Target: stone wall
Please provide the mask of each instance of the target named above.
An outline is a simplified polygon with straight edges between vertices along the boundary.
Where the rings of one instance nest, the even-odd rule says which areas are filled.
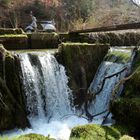
[[[66,41],[73,42],[79,42],[84,43],[82,42],[93,43],[106,44],[110,44],[110,46],[136,46],[140,45],[140,31],[139,29],[135,29],[135,30],[130,29],[128,30],[123,30],[113,31],[97,32],[90,33],[84,34],[86,33],[82,34],[73,34],[63,33],[58,36],[60,36],[60,40],[64,42],[68,42]]]
[[[52,48],[50,49],[57,48],[58,48],[59,38],[58,34],[56,33],[43,33],[39,32],[41,33],[33,33],[28,35],[30,43],[30,47],[28,48],[33,49],[47,49]]]
[[[84,102],[87,89],[92,81],[98,67],[102,61],[104,57],[108,51],[109,46],[107,45],[100,45],[84,43],[61,43],[59,47],[59,51],[57,55],[57,57],[58,61],[64,65],[66,69],[70,81],[69,82],[70,88],[72,89],[75,96],[75,105],[81,106],[83,102]]]

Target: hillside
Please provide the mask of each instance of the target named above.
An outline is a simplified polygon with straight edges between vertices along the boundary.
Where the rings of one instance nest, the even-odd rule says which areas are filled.
[[[140,21],[140,15],[139,17],[140,9],[140,8],[133,4],[131,0],[104,0],[100,1],[96,0],[86,0],[86,2],[83,0],[76,0],[78,1],[73,0],[69,1],[70,0],[29,0],[31,1],[25,0],[0,0],[0,27],[20,27],[24,28],[31,22],[29,16],[30,11],[33,11],[34,15],[37,17],[38,21],[45,20],[54,20],[56,24],[58,31],[65,31],[73,29],[77,29],[95,27],[112,25],[117,24],[129,23],[136,22]]]

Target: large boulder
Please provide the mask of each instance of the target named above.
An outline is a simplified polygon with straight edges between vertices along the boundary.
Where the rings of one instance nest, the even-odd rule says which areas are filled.
[[[121,129],[123,128],[119,126],[103,126],[92,124],[87,124],[89,125],[78,126],[74,127],[71,132],[70,139],[71,140],[118,140],[123,136],[121,135],[127,134],[130,132],[125,128]]]

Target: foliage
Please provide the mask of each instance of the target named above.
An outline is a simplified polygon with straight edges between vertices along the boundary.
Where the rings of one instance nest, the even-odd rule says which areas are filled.
[[[98,125],[88,124],[89,125],[78,126],[72,129],[71,136],[70,135],[70,140],[107,140],[105,139],[110,140],[114,140],[118,139],[117,140],[124,134],[128,134],[128,132],[126,128],[123,128],[123,130],[121,125],[121,127],[117,126],[102,126]],[[127,131],[124,131],[125,130]]]
[[[8,4],[9,4],[11,0],[0,0],[0,5],[4,6],[8,6]]]
[[[17,27],[21,26],[21,27],[25,28],[26,25],[30,23],[29,19],[27,14],[29,14],[31,10],[35,16],[36,16],[38,20],[55,20],[57,29],[62,31],[66,31],[68,30],[85,28],[101,26],[105,26],[115,24],[125,23],[132,22],[136,22],[140,20],[138,7],[137,7],[127,0],[122,1],[106,0],[98,1],[100,0],[75,0],[29,0],[31,1],[25,0],[1,0],[0,3],[0,9],[5,12],[0,12],[1,21],[1,25],[5,26],[9,26],[9,22],[10,23],[12,27]],[[6,5],[7,9],[2,9],[3,5]],[[74,28],[76,24],[77,28]]]
[[[48,137],[50,136],[46,137],[44,136],[39,134],[35,134],[31,133],[31,134],[22,135],[17,137],[10,137],[6,136],[4,137],[0,137],[0,140],[55,140],[55,139]]]

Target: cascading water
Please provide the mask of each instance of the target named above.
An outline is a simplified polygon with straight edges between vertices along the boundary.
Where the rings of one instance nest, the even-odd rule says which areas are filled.
[[[21,66],[23,74],[23,85],[26,97],[26,104],[29,115],[28,117],[32,127],[32,131],[28,130],[24,133],[31,133],[29,132],[39,133],[44,135],[48,135],[49,134],[53,137],[57,139],[67,140],[69,138],[70,132],[71,127],[72,127],[79,123],[79,119],[75,117],[72,118],[67,120],[62,121],[61,118],[66,115],[69,114],[74,114],[73,110],[72,109],[70,101],[72,101],[71,91],[68,86],[67,83],[68,83],[68,79],[65,73],[65,70],[63,66],[59,64],[58,63],[53,55],[46,53],[30,53],[32,54],[22,53],[24,54],[19,54],[19,57],[21,61]],[[84,119],[81,123],[87,123]]]
[[[90,114],[94,115],[102,113],[100,114],[102,115],[97,116],[96,119],[98,118],[100,119],[106,116],[107,113],[108,115],[108,110],[110,102],[110,101],[112,98],[112,94],[113,90],[117,83],[127,75],[130,70],[131,66],[132,59],[130,58],[133,58],[132,49],[131,50],[121,49],[119,48],[115,49],[111,48],[110,53],[111,54],[108,56],[108,60],[102,62],[89,88],[90,94],[91,92],[94,96],[94,99],[90,104],[88,109],[90,113]],[[122,89],[120,86],[120,91],[121,93]],[[119,58],[123,55],[124,58]],[[110,55],[111,57],[109,57]],[[121,86],[123,86],[122,84]],[[119,94],[119,91],[118,92]]]
[[[68,81],[66,74],[65,76],[65,71],[63,66],[58,64],[58,63],[53,55],[48,54],[44,53],[40,53],[36,54],[21,54],[19,55],[21,60],[21,65],[23,73],[25,93],[27,97],[27,110],[29,111],[30,115],[29,114],[29,119],[37,118],[42,119],[46,118],[48,122],[51,119],[56,120],[69,113],[73,113],[70,105],[70,101],[69,99],[71,94],[71,90],[69,89],[67,85]],[[38,62],[33,62],[31,61],[36,61]],[[37,60],[32,60],[35,59]]]
[[[41,134],[46,136],[49,135],[57,140],[68,140],[70,135],[71,130],[74,126],[78,125],[87,124],[88,120],[74,116],[63,118],[70,114],[75,114],[71,106],[72,103],[69,101],[72,101],[71,92],[67,84],[68,83],[68,79],[65,73],[64,67],[58,63],[53,55],[46,53],[39,52],[41,53],[20,53],[19,57],[21,61],[21,65],[23,76],[23,85],[26,97],[26,104],[28,113],[28,117],[31,125],[31,129],[27,129],[24,131],[19,130],[18,134],[36,133]],[[131,51],[132,50],[116,49],[112,49],[115,53],[108,56],[106,61],[103,61],[98,70],[88,90],[93,94],[98,93],[90,104],[88,104],[87,109],[91,116],[92,115],[97,114],[104,111],[108,109],[112,91],[117,83],[124,77],[125,77],[128,71],[126,71],[130,68],[133,57]],[[93,119],[92,123],[102,123],[103,119],[102,118],[107,114],[106,112]],[[115,56],[121,53],[117,53],[122,51],[128,56],[121,59],[121,55]],[[108,78],[107,77],[111,75],[115,75]],[[127,70],[123,69],[127,67]]]

